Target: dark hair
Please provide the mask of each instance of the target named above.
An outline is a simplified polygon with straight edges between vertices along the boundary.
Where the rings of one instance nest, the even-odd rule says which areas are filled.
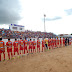
[[[16,38],[15,41],[17,40]]]
[[[0,38],[0,42],[2,39],[3,38]]]
[[[22,39],[21,37],[20,39]]]
[[[10,41],[10,38],[7,40]]]
[[[30,40],[31,40],[31,39],[30,38]]]

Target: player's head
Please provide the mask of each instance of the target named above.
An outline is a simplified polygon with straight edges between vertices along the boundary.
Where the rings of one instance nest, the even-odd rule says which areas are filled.
[[[35,41],[35,39],[32,40]]]
[[[15,42],[17,40],[15,37]]]
[[[22,39],[21,37],[20,40]]]
[[[39,40],[39,38],[36,39]]]
[[[31,39],[30,40],[31,42]]]
[[[25,39],[26,41],[26,36]]]
[[[0,35],[0,40],[1,42],[2,38]]]
[[[60,36],[60,38],[61,38],[61,37]]]
[[[10,38],[7,40],[10,41]]]

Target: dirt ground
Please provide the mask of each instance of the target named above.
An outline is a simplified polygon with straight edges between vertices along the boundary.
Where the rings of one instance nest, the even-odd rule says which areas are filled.
[[[46,52],[33,54],[28,54],[30,55],[19,58],[15,58],[14,60],[11,60],[7,61],[7,60],[3,62],[4,61],[0,62],[0,72],[72,72],[72,45],[70,46],[59,48],[55,48],[57,49],[50,50]],[[6,52],[6,56],[7,58],[7,54]]]

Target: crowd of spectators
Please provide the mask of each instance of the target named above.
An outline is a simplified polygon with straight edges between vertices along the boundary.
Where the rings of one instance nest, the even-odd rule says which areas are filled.
[[[0,36],[2,36],[4,38],[16,38],[25,37],[30,38],[34,38],[38,37],[39,38],[43,38],[56,37],[56,35],[52,33],[42,32],[38,31],[34,32],[36,31],[31,31],[27,30],[23,32],[16,31],[12,31],[8,29],[0,29]]]

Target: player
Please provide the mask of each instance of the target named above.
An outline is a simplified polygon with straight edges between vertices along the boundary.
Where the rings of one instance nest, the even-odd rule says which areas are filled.
[[[32,53],[32,44],[33,46],[32,41],[30,38],[29,45],[29,53],[33,54]],[[30,51],[31,49],[31,53]]]
[[[23,40],[24,46],[24,54],[25,56],[25,52],[26,50],[28,55],[28,51],[27,47],[28,41],[26,40],[26,36],[24,42]]]
[[[42,43],[42,53],[44,48],[44,52],[45,50],[45,42],[43,38]]]
[[[12,41],[11,43],[10,39],[9,37],[8,42],[6,42],[7,50],[9,59],[10,61],[10,52],[11,54],[11,58],[13,58],[12,49]]]
[[[4,56],[4,62],[5,60],[5,44],[3,40],[2,42],[2,37],[0,37],[0,63],[1,61],[1,56],[2,52]]]
[[[59,40],[57,36],[57,48],[59,48]]]
[[[60,36],[60,47],[62,47],[62,41]]]
[[[54,41],[55,45],[55,49],[57,47],[57,43],[55,42],[57,42],[55,37]]]
[[[33,54],[35,52],[36,54],[36,42],[34,38],[33,40]]]
[[[54,49],[54,41],[53,36],[51,40],[53,41],[51,41],[52,45],[52,49]]]
[[[40,52],[40,40],[38,38],[37,43],[37,52]]]
[[[19,53],[18,46],[19,42],[17,40],[16,38],[14,42],[13,41],[14,51],[14,56],[16,51],[19,57]]]
[[[63,46],[65,46],[65,38],[63,36]]]
[[[23,55],[24,54],[23,49],[24,51],[24,46],[22,38],[21,37],[19,42],[20,50],[20,57],[21,55],[21,50]]]

